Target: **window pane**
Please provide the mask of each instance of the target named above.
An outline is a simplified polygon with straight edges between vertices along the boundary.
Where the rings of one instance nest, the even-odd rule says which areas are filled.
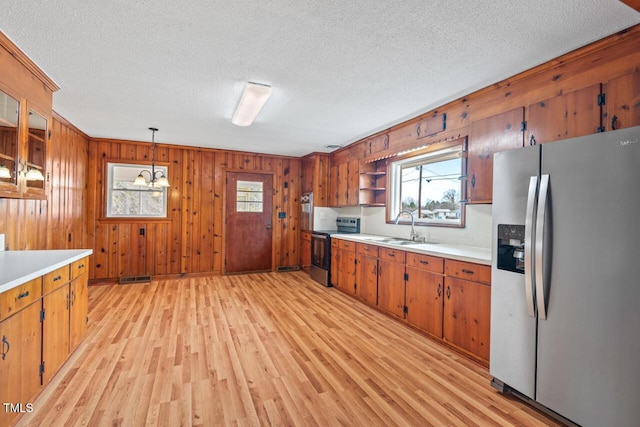
[[[108,178],[107,217],[166,217],[167,197],[166,189],[162,187],[152,187],[136,186],[132,183],[142,170],[150,170],[150,165],[118,164],[108,163]],[[166,167],[155,167],[155,172],[161,171],[166,176],[168,172]],[[143,174],[148,182],[151,172]]]
[[[237,188],[236,198],[237,206],[237,212],[263,212],[263,182],[245,181],[237,181]]]
[[[463,144],[438,151],[434,151],[427,154],[401,160],[393,163],[391,169],[391,177],[393,184],[391,188],[391,220],[395,219],[401,210],[412,212],[416,223],[456,225],[462,225],[463,209],[464,205],[461,201],[462,183],[461,176],[465,175],[465,163],[461,156]],[[402,220],[407,220],[410,215],[406,215]]]

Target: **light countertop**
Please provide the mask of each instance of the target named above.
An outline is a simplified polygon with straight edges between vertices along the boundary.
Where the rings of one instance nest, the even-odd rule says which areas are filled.
[[[414,243],[406,245],[401,245],[382,242],[382,240],[391,238],[387,236],[383,236],[364,234],[335,234],[330,237],[362,243],[372,244],[384,247],[411,252],[446,258],[475,263],[487,265],[491,265],[491,249],[470,246],[441,243]]]
[[[0,251],[0,292],[4,292],[30,280],[37,278],[58,268],[62,267],[92,254],[93,251],[89,249],[80,249],[78,250],[38,250],[16,251]]]

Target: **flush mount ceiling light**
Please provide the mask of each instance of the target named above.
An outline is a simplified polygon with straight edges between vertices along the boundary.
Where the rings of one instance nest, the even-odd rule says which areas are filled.
[[[156,146],[155,141],[155,133],[159,129],[151,127],[148,129],[152,131],[152,153],[151,157],[152,159],[151,170],[142,170],[136,178],[132,184],[136,186],[159,187],[169,187],[170,185],[167,178],[162,170],[155,171],[155,150]],[[149,180],[151,181],[147,182],[144,176],[145,172],[149,174]]]
[[[325,145],[325,148],[330,149],[336,149],[341,148],[344,146],[340,144],[328,144],[330,145]]]
[[[245,87],[237,108],[232,119],[232,123],[238,126],[247,126],[251,125],[271,94],[272,90],[271,86],[257,83],[249,82]]]

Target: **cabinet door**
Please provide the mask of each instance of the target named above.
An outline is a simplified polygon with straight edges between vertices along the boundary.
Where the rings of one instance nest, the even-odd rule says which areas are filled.
[[[328,206],[334,207],[339,206],[339,170],[338,166],[330,166],[329,185],[329,193]]]
[[[357,256],[356,287],[356,292],[358,297],[368,304],[376,306],[377,302],[377,291],[378,269],[378,258],[359,254]]]
[[[398,263],[380,259],[378,269],[378,307],[396,316],[404,318],[405,293],[405,284],[404,279],[405,267],[404,263]]]
[[[555,97],[529,106],[529,118],[528,122],[529,136],[537,143],[544,143],[597,133],[601,126],[601,107],[598,102],[598,98],[601,92],[601,85],[597,84],[586,88]]]
[[[407,267],[406,271],[408,277],[406,283],[406,303],[407,309],[406,320],[426,332],[439,338],[442,338],[443,295],[444,291],[443,284],[443,276],[421,269]]]
[[[487,361],[489,360],[490,313],[490,298],[491,290],[490,286],[468,281],[445,277],[445,291],[443,325],[443,336],[445,340]]]
[[[340,258],[340,251],[338,247],[336,239],[332,239],[331,250],[330,278],[331,285],[335,287],[339,287]]]
[[[356,273],[355,254],[354,252],[340,249],[340,258],[339,263],[340,267],[338,283],[338,288],[339,288],[350,294],[355,294],[356,284]]]
[[[636,71],[608,82],[606,94],[606,108],[607,112],[605,122],[605,126],[606,130],[612,130],[626,128],[640,125],[640,71]]]
[[[88,274],[85,273],[72,281],[70,289],[70,329],[69,348],[71,352],[77,347],[79,343],[85,336],[87,327],[88,303]]]
[[[468,148],[468,173],[469,179],[467,196],[469,203],[490,203],[492,199],[493,173],[493,153],[524,147],[524,132],[521,127],[524,119],[524,108],[518,108],[513,110],[475,122],[471,126]]]
[[[45,313],[45,317],[42,324],[43,332],[43,352],[42,350],[44,365],[43,384],[47,384],[52,377],[66,360],[69,354],[69,335],[70,331],[69,327],[70,317],[69,310],[70,298],[70,287],[68,283],[43,297],[43,306]]]
[[[338,198],[337,202],[338,206],[348,206],[348,197],[349,193],[348,188],[349,181],[348,172],[349,168],[348,166],[348,162],[338,164]]]
[[[41,299],[0,323],[0,384],[0,403],[21,404],[23,409],[28,404],[38,391],[42,380],[39,372],[41,360],[41,335],[42,331],[40,321]],[[4,410],[4,407],[0,407],[0,426],[8,426],[17,414]]]
[[[347,199],[347,205],[352,206],[359,206],[359,187],[360,175],[359,160],[351,160],[348,164],[348,171],[347,186],[348,190]]]

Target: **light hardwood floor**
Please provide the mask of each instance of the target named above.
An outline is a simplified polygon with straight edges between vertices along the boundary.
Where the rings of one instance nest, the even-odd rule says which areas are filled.
[[[506,398],[490,388],[488,370],[334,289],[322,287],[300,272],[152,281],[148,284],[91,286],[89,292],[90,322],[86,339],[32,405],[35,412],[24,415],[17,426],[117,425],[126,426],[308,425],[379,426],[475,425],[532,426],[555,424],[541,414],[515,400]]]

